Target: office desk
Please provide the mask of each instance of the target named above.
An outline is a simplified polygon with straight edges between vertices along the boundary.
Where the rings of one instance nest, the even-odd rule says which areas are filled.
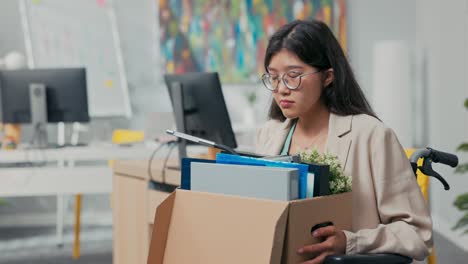
[[[112,188],[112,173],[110,167],[101,166],[71,167],[51,167],[37,167],[9,169],[0,169],[0,196],[5,197],[31,196],[67,194],[110,193]]]
[[[80,160],[84,161],[118,159],[138,159],[149,158],[150,155],[153,149],[157,147],[158,145],[154,143],[149,146],[142,144],[138,144],[126,146],[121,146],[109,143],[97,143],[92,145],[86,146],[51,148],[39,150],[40,149],[24,149],[22,148],[14,150],[0,150],[0,162],[19,162],[27,160],[28,161],[41,161],[45,158],[50,161],[65,161]]]
[[[128,146],[123,147],[110,144],[100,144],[100,145],[80,147],[67,147],[54,149],[34,150],[28,150],[22,149],[18,150],[0,151],[0,163],[13,162],[30,162],[37,163],[43,161],[47,161],[47,166],[35,166],[12,168],[0,168],[0,196],[4,197],[67,194],[88,193],[110,193],[112,188],[112,170],[107,164],[107,160],[120,159],[149,159],[153,148],[143,145]],[[96,165],[93,161],[100,161]]]
[[[152,168],[152,178],[150,178],[147,172],[148,165],[146,160],[138,161],[139,160],[130,161],[116,161],[114,167],[112,203],[113,221],[113,264],[140,263],[146,263],[147,259],[154,218],[157,207],[170,193],[150,189],[149,186],[150,181],[172,185],[180,185],[180,171],[168,169],[166,169],[163,178],[163,160],[159,159],[155,159]],[[170,159],[167,165],[171,166],[179,164],[177,159]]]
[[[150,187],[156,185],[170,187],[179,186],[181,179],[179,170],[172,168],[178,166],[178,157],[172,157],[164,165],[164,159],[156,158],[152,164],[151,178],[148,173],[148,160],[120,160],[116,161],[114,167],[112,202],[113,220],[113,264],[141,263],[146,263],[149,250],[149,245],[153,228],[156,210],[159,204],[170,194],[168,188],[154,189]],[[202,148],[199,152],[189,152],[190,157],[214,159],[217,150]]]
[[[68,147],[52,149],[36,150],[19,149],[15,150],[0,150],[0,162],[31,162],[35,164],[46,161],[48,166],[36,166],[12,168],[0,168],[0,197],[36,196],[41,195],[57,195],[57,239],[60,246],[63,242],[63,212],[65,211],[64,194],[111,193],[112,187],[112,170],[108,165],[108,160],[119,159],[138,159],[147,160],[157,145],[147,146],[143,144],[131,146],[118,146],[110,144],[99,144],[81,147]],[[79,228],[79,203],[77,203],[76,224]],[[75,237],[75,248],[79,241]]]

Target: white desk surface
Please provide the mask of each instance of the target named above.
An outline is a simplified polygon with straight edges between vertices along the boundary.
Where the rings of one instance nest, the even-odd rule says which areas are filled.
[[[46,195],[88,193],[110,193],[112,189],[112,171],[110,167],[100,166],[85,166],[83,167],[64,168],[54,167],[36,167],[26,168],[0,169],[0,196],[7,197]]]
[[[57,166],[51,165],[43,167],[34,167],[0,168],[0,196],[28,196],[85,193],[110,193],[112,189],[112,170],[105,162],[100,165],[74,166],[74,161],[97,161],[121,159],[149,159],[150,155],[158,145],[155,143],[147,145],[143,144],[137,144],[130,146],[120,146],[107,143],[102,143],[80,147],[68,147],[38,150],[32,149],[0,150],[0,162],[34,162],[40,161],[57,162]],[[161,151],[160,155],[163,155],[165,151]]]
[[[32,149],[0,150],[0,162],[31,162],[40,161],[57,162],[57,166],[51,165],[39,167],[0,168],[0,197],[68,194],[87,193],[110,193],[112,189],[112,170],[105,162],[100,165],[75,165],[74,161],[97,161],[123,159],[126,160],[148,160],[153,152],[158,146],[156,143],[146,144],[138,144],[130,146],[120,146],[105,143],[81,147],[68,147],[52,149],[36,150]],[[198,146],[189,146],[190,153],[206,153],[206,147]],[[168,146],[158,151],[156,158],[165,157],[168,152]],[[171,154],[171,158],[177,155],[177,148],[174,148]]]
[[[89,160],[127,159],[145,159],[150,157],[151,153],[157,146],[156,144],[149,146],[142,144],[127,146],[121,146],[103,143],[94,145],[74,147],[53,148],[40,150],[38,149],[27,149],[5,150],[0,150],[0,162],[11,162],[34,161],[40,161],[44,159],[50,161],[73,160],[78,160],[82,161]]]

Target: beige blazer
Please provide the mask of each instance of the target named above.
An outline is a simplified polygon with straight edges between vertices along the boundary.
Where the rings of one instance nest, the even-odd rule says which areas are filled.
[[[326,151],[337,156],[341,163],[345,175],[352,177],[353,205],[353,229],[345,231],[347,239],[346,254],[391,252],[400,254],[420,260],[426,257],[432,247],[432,223],[428,209],[416,181],[407,157],[394,132],[377,119],[367,115],[359,115],[341,116],[330,114],[328,138],[325,146]],[[270,119],[257,133],[257,152],[266,155],[279,155],[290,127],[290,119],[283,122]]]

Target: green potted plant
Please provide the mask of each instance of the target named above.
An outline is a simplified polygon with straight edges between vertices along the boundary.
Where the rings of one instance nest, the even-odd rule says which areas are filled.
[[[330,194],[335,194],[347,192],[350,192],[352,188],[352,179],[344,175],[342,167],[337,157],[329,153],[320,154],[316,149],[311,149],[304,151],[300,152],[300,157],[302,162],[309,163],[322,164],[329,165],[330,175],[329,174],[330,190]]]
[[[459,210],[465,214],[461,217],[453,228],[455,230],[464,229],[464,234],[468,234],[468,192],[458,196],[454,202],[455,207]],[[467,172],[468,172],[468,163],[464,163],[459,165],[455,171],[455,173],[463,174]],[[464,142],[458,146],[457,151],[468,152],[468,142]],[[468,110],[468,99],[466,99],[464,103],[465,108]]]

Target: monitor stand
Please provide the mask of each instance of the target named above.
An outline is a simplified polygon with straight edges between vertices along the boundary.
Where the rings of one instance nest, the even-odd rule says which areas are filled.
[[[173,109],[175,117],[176,125],[178,131],[185,132],[185,120],[183,100],[184,99],[183,90],[182,84],[178,82],[171,83],[171,88],[173,104]],[[179,138],[178,141],[179,166],[181,163],[181,159],[187,157],[187,151],[186,149],[187,141]]]
[[[177,130],[185,133],[185,125],[186,123],[185,118],[184,99],[183,88],[182,84],[178,82],[171,83],[171,89],[173,105],[173,111],[175,116],[176,126]],[[178,139],[179,168],[180,168],[182,159],[183,158],[187,157],[187,140],[178,137]],[[209,147],[207,155],[208,159],[216,159],[216,153],[220,152],[221,150],[213,147]]]
[[[31,121],[33,129],[33,133],[31,141],[32,148],[38,148],[42,149],[48,147],[47,130],[47,109],[46,88],[45,84],[31,83],[29,86],[30,108],[31,114]]]

